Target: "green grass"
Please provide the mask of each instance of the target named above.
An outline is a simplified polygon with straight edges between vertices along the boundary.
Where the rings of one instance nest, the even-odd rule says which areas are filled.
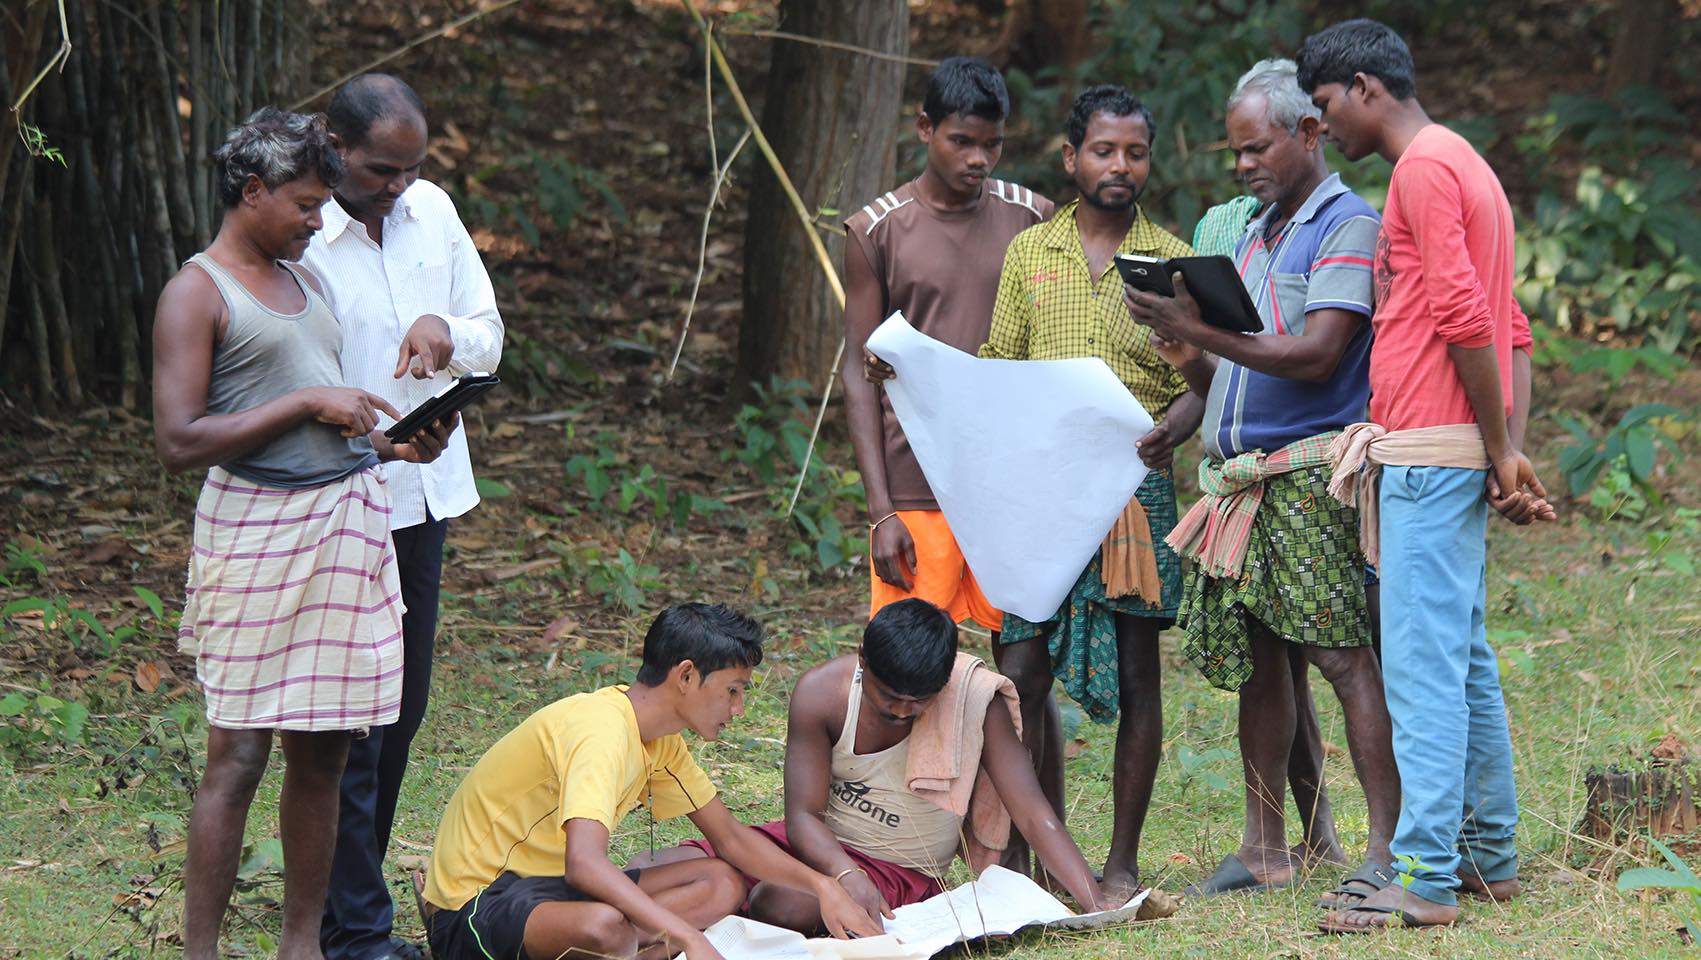
[[[1682,956],[1669,903],[1658,896],[1621,895],[1612,888],[1618,872],[1656,859],[1640,845],[1606,847],[1572,833],[1584,804],[1583,775],[1590,767],[1636,763],[1664,732],[1701,743],[1701,613],[1694,582],[1657,557],[1613,541],[1641,542],[1637,528],[1574,518],[1553,529],[1520,532],[1499,525],[1491,540],[1490,624],[1498,642],[1511,714],[1523,819],[1519,839],[1527,894],[1509,906],[1470,906],[1457,929],[1408,933],[1374,944],[1316,936],[1312,901],[1342,873],[1325,868],[1293,891],[1192,903],[1168,921],[1088,936],[1027,936],[992,952],[1010,956],[1319,957],[1377,955],[1524,957]],[[145,695],[94,679],[83,689],[92,711],[87,744],[66,750],[39,745],[0,756],[0,956],[170,956],[182,899],[178,880],[190,791],[204,754],[204,730],[192,722],[183,737],[168,716],[195,717],[195,695]],[[587,672],[570,649],[546,672],[547,652],[527,653],[521,637],[488,627],[533,599],[531,585],[517,584],[500,601],[473,603],[449,596],[431,715],[418,738],[391,854],[402,934],[421,934],[400,877],[426,856],[439,813],[463,773],[489,743],[533,709],[555,698],[627,677],[626,662],[612,655]],[[1172,891],[1198,878],[1237,843],[1242,806],[1234,731],[1235,699],[1211,688],[1183,661],[1175,635],[1165,637],[1166,752],[1141,851],[1147,878]],[[765,616],[774,640],[743,720],[719,743],[697,745],[698,755],[737,815],[753,822],[778,816],[786,695],[800,670],[848,644],[855,631],[793,606]],[[1109,768],[1111,728],[1084,724],[1079,731],[1089,744],[1069,766],[1070,824],[1090,861],[1102,858],[1110,832]],[[226,932],[232,953],[261,956],[278,928],[281,875],[262,861],[238,895]],[[1364,840],[1365,809],[1344,752],[1329,757],[1327,772],[1343,840],[1353,849]],[[260,789],[247,832],[251,842],[274,836],[281,757]],[[1184,773],[1175,756],[1181,744],[1201,753],[1223,747],[1206,768],[1230,783],[1226,790]],[[614,840],[618,857],[649,845],[652,826],[642,812],[632,815]],[[1317,697],[1327,742],[1345,746],[1339,707],[1322,685]],[[641,622],[631,621],[601,647],[612,653],[638,640]],[[690,829],[684,820],[654,825],[654,842],[670,845]],[[1701,535],[1683,530],[1666,549],[1701,556]]]

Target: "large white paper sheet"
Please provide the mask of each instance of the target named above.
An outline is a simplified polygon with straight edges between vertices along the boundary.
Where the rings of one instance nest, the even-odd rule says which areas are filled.
[[[1144,892],[1117,910],[1076,915],[1029,878],[995,865],[984,870],[979,879],[921,902],[896,909],[883,936],[849,940],[823,938],[805,939],[801,934],[741,917],[727,917],[706,930],[707,938],[728,960],[925,960],[954,944],[983,937],[1007,935],[1033,925],[1065,925],[1074,930],[1131,921],[1148,893]]]
[[[1153,428],[1152,417],[1100,358],[1045,361],[983,360],[921,334],[897,311],[868,338],[867,348],[897,372],[884,386],[904,432],[974,575],[992,605],[1034,622],[1051,618],[1148,472],[1134,444]]]

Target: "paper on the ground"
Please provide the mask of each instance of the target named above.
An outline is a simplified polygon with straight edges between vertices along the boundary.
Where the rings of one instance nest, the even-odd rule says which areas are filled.
[[[987,936],[1007,935],[1033,925],[1067,925],[1072,929],[1088,929],[1113,923],[1131,921],[1148,893],[1144,892],[1117,910],[1076,915],[1029,878],[995,865],[986,869],[977,880],[918,903],[895,909],[883,936],[850,940],[823,938],[806,939],[798,933],[740,917],[727,917],[706,930],[707,939],[730,960],[924,960],[954,944]]]
[[[1152,417],[1100,358],[1036,361],[986,360],[967,354],[917,331],[895,311],[868,339],[867,349],[892,366],[897,376],[884,385],[902,428],[977,581],[992,605],[1034,622],[1051,618],[1148,472],[1134,444],[1153,428]]]

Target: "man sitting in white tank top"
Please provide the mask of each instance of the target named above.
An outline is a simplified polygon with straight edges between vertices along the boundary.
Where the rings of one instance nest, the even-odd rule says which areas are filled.
[[[1013,686],[970,655],[957,653],[957,628],[943,609],[915,597],[884,606],[867,625],[858,654],[838,657],[805,673],[791,695],[785,765],[785,818],[754,828],[800,860],[843,884],[854,900],[874,914],[890,917],[892,909],[938,894],[950,861],[961,851],[976,869],[991,861],[1012,823],[1031,844],[1043,863],[1084,910],[1109,909],[1085,859],[1043,795],[1017,727],[1019,720]],[[813,896],[753,880],[746,912],[756,920],[812,934],[823,926],[819,906]],[[706,841],[696,840],[633,861],[636,866],[714,855]],[[941,749],[940,730],[951,730],[945,714],[960,705],[981,719],[965,715],[961,740]],[[961,745],[961,789],[938,777],[941,759]],[[980,789],[995,791],[991,804],[1004,830],[987,831]],[[938,704],[940,716],[927,715]]]

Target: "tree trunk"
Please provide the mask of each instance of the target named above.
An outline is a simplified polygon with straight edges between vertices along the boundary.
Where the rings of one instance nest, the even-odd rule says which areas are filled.
[[[901,63],[790,41],[775,41],[761,124],[805,205],[831,223],[892,186],[904,71]],[[751,183],[749,215],[745,235],[744,314],[740,329],[735,394],[775,376],[824,383],[843,329],[842,309],[833,296],[803,229],[771,169],[758,161]],[[907,53],[909,12],[906,0],[867,0],[858,4],[831,0],[781,0],[782,26],[790,32],[900,55]],[[842,263],[843,236],[835,230],[824,235],[834,265]]]
[[[1004,24],[987,57],[994,62],[1006,66],[1017,66],[1031,72],[1049,66],[1060,67],[1066,89],[1073,84],[1073,68],[1086,54],[1090,47],[1088,0],[1009,0]]]
[[[1652,85],[1662,64],[1669,38],[1676,29],[1679,10],[1677,0],[1621,0],[1613,15],[1614,25],[1613,40],[1606,78],[1607,93],[1615,93],[1629,86]]]

